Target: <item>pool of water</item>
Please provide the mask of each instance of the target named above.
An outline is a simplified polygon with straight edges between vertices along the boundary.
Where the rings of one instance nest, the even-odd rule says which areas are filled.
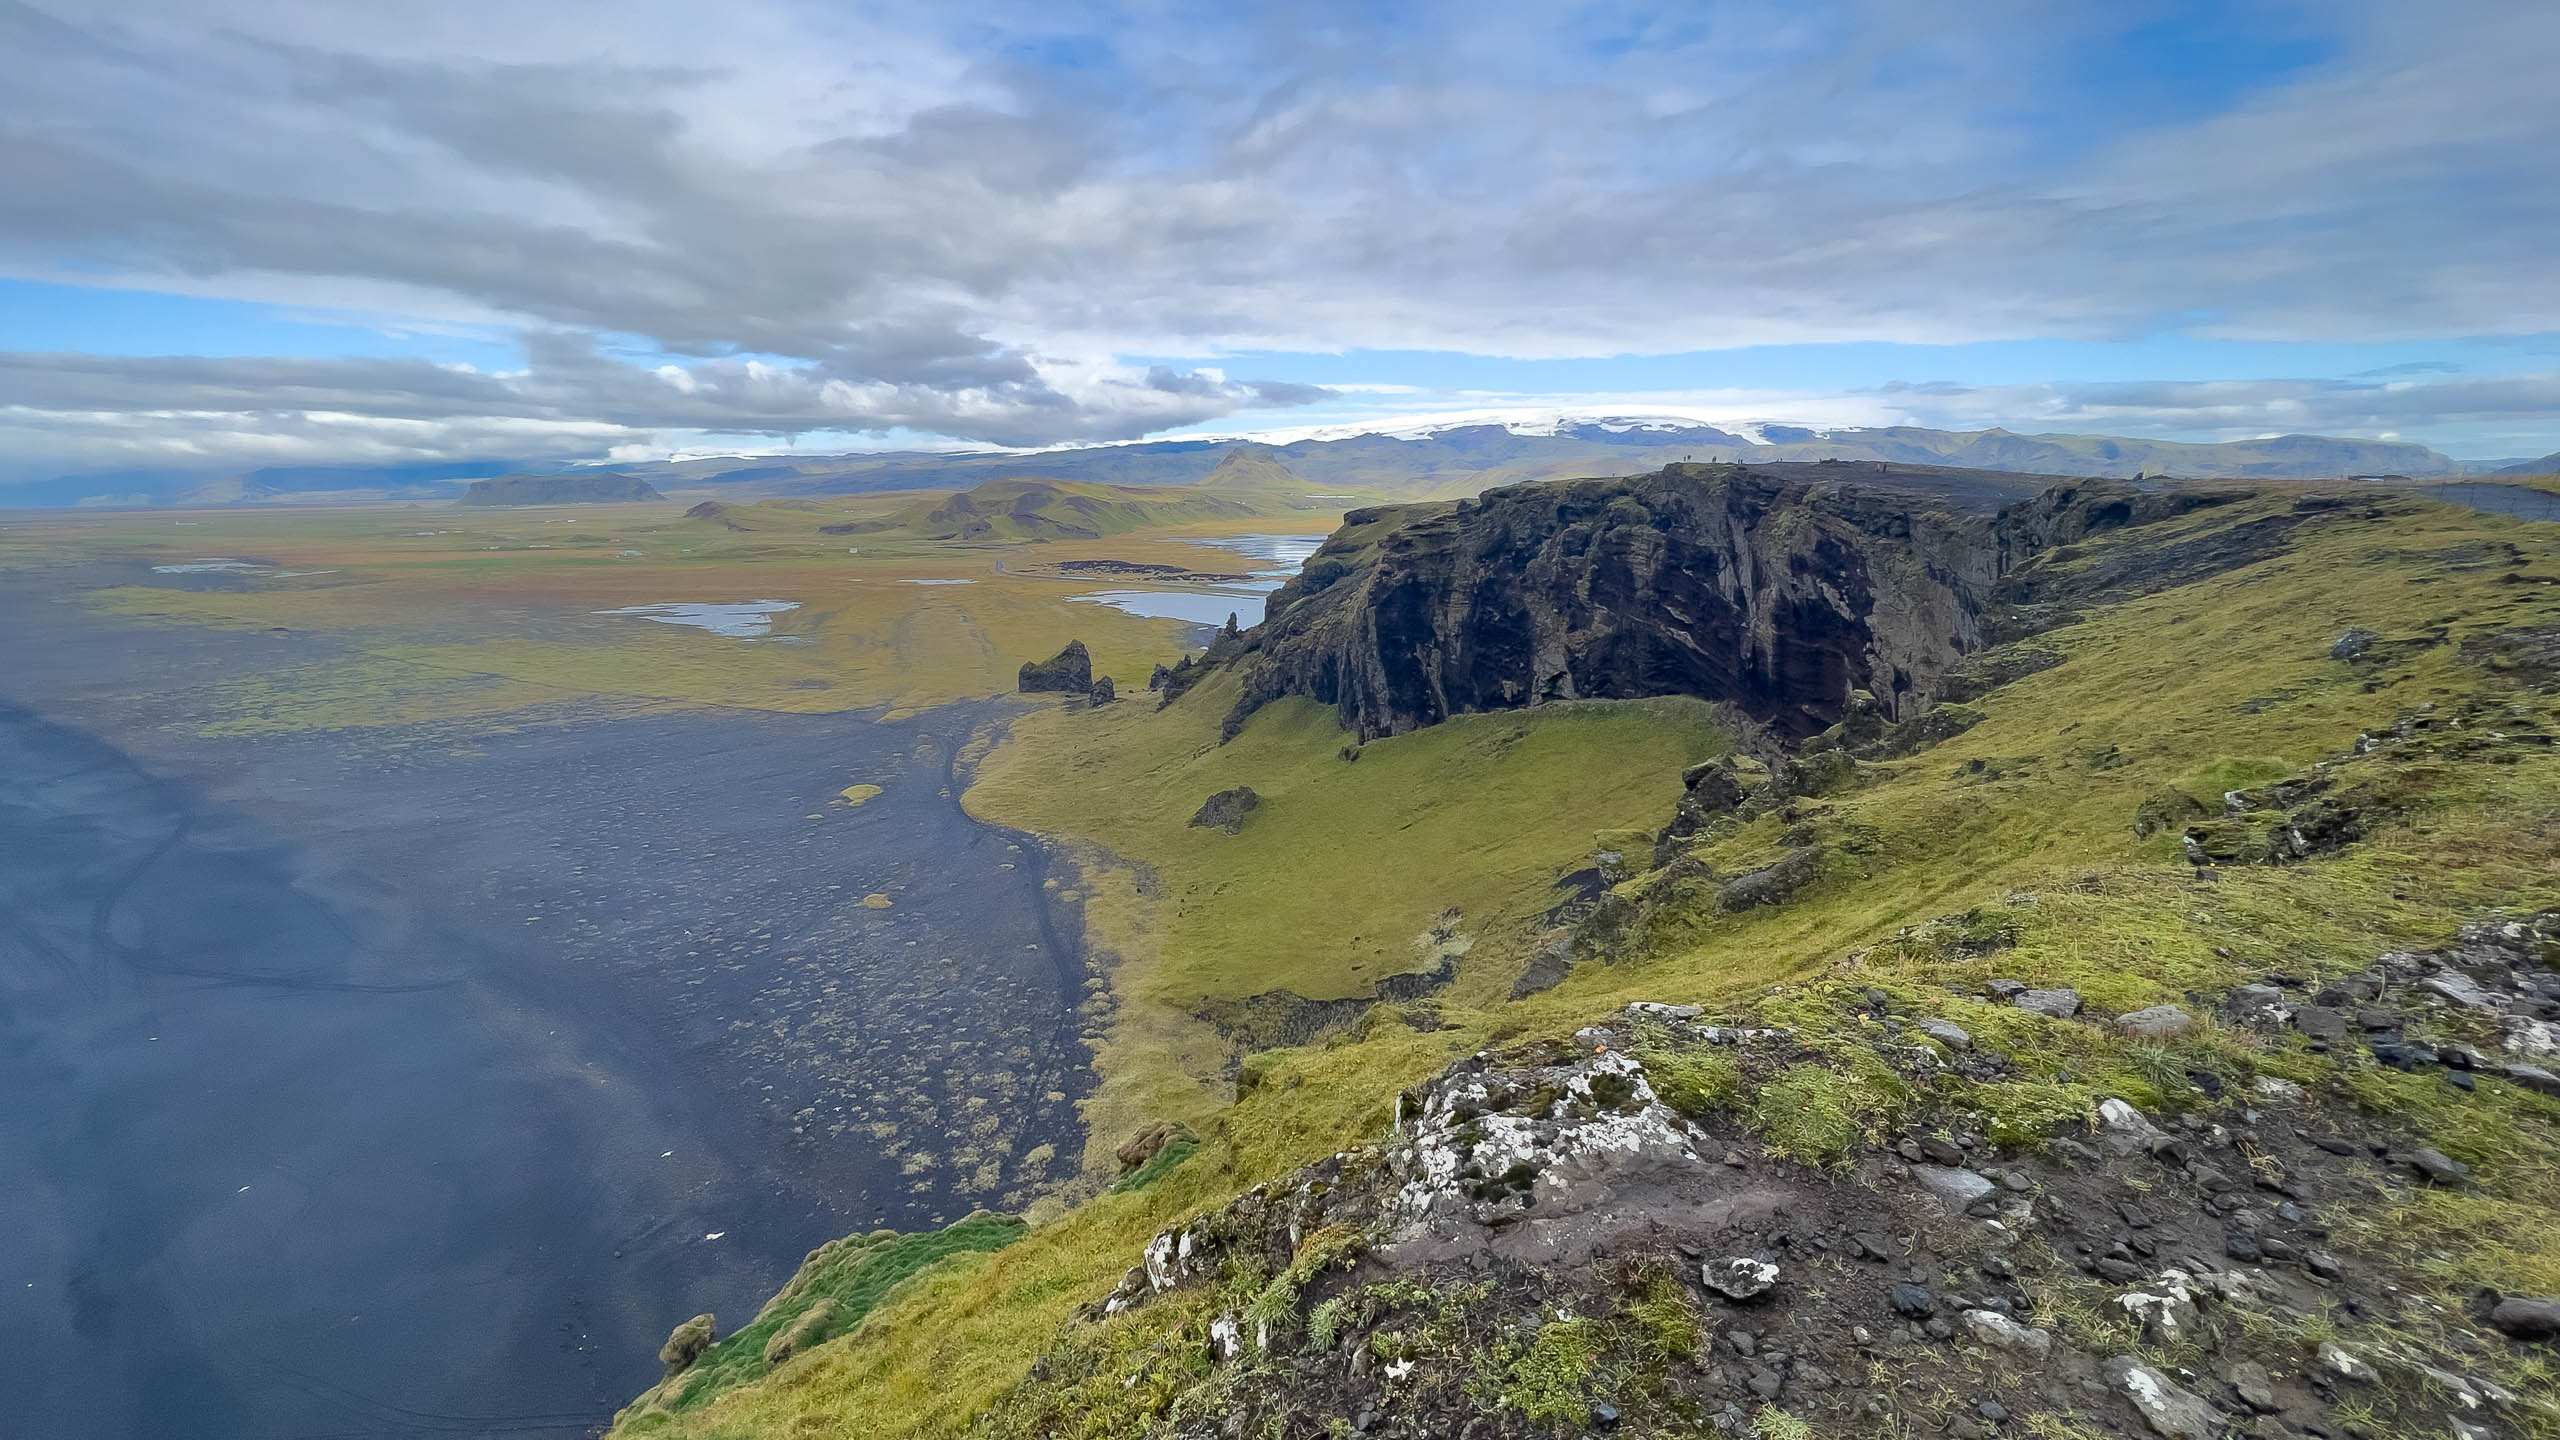
[[[1190,543],[1246,556],[1263,564],[1249,572],[1251,578],[1207,589],[1120,588],[1071,597],[1078,602],[1101,604],[1146,618],[1175,619],[1203,625],[1222,626],[1231,614],[1245,628],[1259,623],[1265,614],[1267,598],[1293,576],[1326,540],[1324,535],[1247,534],[1198,540]]]
[[[1326,535],[1274,534],[1248,534],[1200,540],[1192,542],[1206,547],[1226,550],[1265,562],[1269,568],[1254,573],[1285,578],[1294,575],[1325,541]]]
[[[1249,627],[1260,622],[1265,609],[1264,594],[1166,590],[1121,589],[1071,596],[1074,602],[1100,604],[1140,617],[1180,620],[1203,625],[1222,626],[1232,613],[1240,626]]]
[[[727,603],[657,602],[594,612],[603,615],[631,616],[656,622],[691,627],[734,638],[756,639],[771,634],[773,615],[799,609],[799,602],[782,600],[759,600]]]

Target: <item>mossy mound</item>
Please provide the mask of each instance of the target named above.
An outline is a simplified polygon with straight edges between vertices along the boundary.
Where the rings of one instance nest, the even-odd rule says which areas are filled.
[[[748,1324],[706,1347],[691,1343],[688,1363],[617,1416],[616,1425],[629,1434],[648,1434],[675,1413],[692,1409],[854,1329],[894,1287],[953,1255],[996,1250],[1015,1242],[1029,1228],[1022,1219],[979,1211],[938,1231],[910,1235],[884,1230],[828,1242],[808,1254],[793,1277]],[[706,1333],[708,1317],[696,1317]]]

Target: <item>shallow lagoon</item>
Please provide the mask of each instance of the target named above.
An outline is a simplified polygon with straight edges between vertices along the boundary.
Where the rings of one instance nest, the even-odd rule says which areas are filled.
[[[685,602],[657,602],[594,612],[603,615],[632,616],[661,623],[697,628],[733,638],[758,638],[771,634],[773,615],[799,609],[798,601],[757,600],[725,603]]]
[[[1253,571],[1251,579],[1204,589],[1143,588],[1125,587],[1071,597],[1078,602],[1106,605],[1133,615],[1215,626],[1223,625],[1231,613],[1244,628],[1260,623],[1265,613],[1268,595],[1281,587],[1325,541],[1323,535],[1248,534],[1201,539],[1191,542],[1203,548],[1225,550],[1265,563]]]

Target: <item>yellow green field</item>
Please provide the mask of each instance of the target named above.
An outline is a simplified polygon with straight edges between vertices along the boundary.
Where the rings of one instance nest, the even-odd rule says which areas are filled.
[[[791,712],[917,708],[1011,691],[1017,667],[1081,637],[1094,654],[1096,671],[1138,689],[1154,664],[1175,657],[1182,626],[1070,599],[1116,586],[1107,579],[1060,578],[1051,568],[1063,560],[1112,560],[1229,573],[1249,568],[1244,557],[1183,541],[1222,533],[1329,530],[1337,513],[1251,493],[1231,502],[1247,513],[1089,540],[949,542],[903,532],[823,535],[820,526],[899,522],[935,497],[892,495],[726,506],[721,518],[687,519],[683,502],[490,510],[439,507],[42,516],[0,528],[0,569],[99,561],[134,578],[80,592],[77,602],[129,622],[320,635],[354,644],[362,659],[302,660],[281,644],[276,665],[219,696],[213,728],[235,734],[494,715],[586,696],[643,704],[721,704]],[[661,602],[732,602],[756,599],[796,600],[758,643],[598,612]],[[239,589],[185,589],[150,575],[147,566],[206,557],[255,560],[282,572]]]

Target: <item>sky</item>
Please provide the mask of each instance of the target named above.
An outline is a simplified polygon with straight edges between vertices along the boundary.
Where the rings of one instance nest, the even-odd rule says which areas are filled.
[[[428,7],[305,0],[0,0],[0,483],[258,468],[1089,442],[1396,425],[1440,415],[1547,411],[2226,439],[2295,431],[2412,440],[2471,461],[2560,451],[2560,7],[2527,0],[2243,4],[1933,0],[1251,3],[442,0]]]

